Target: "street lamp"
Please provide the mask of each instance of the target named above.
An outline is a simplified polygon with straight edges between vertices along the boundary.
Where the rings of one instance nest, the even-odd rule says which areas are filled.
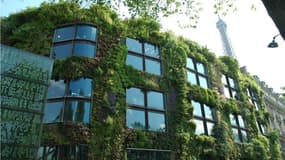
[[[278,47],[278,43],[276,41],[275,43],[275,38],[278,36],[280,36],[280,34],[278,34],[274,36],[272,42],[269,43],[267,47],[272,48],[277,48]]]

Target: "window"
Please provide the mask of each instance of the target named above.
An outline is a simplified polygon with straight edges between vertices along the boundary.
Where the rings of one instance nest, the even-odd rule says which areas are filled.
[[[43,146],[39,147],[37,155],[37,160],[88,160],[88,149],[87,145],[63,145],[59,146]]]
[[[265,135],[266,133],[266,129],[265,125],[259,122],[255,123],[257,124],[258,129],[260,133]]]
[[[89,25],[78,24],[74,24],[74,25],[67,26],[56,29],[54,34],[53,43],[52,54],[51,56],[57,59],[60,59],[69,57],[73,55],[91,58],[94,58],[96,54],[96,47],[97,29],[95,26]]]
[[[228,98],[233,98],[238,99],[238,94],[237,96],[238,90],[236,84],[236,83],[232,78],[227,76],[228,75],[222,75],[222,82],[224,86],[224,95]]]
[[[126,114],[126,123],[129,128],[146,130],[157,131],[165,131],[165,116],[164,101],[164,97],[162,93],[161,92],[153,91],[147,91],[142,89],[136,88],[130,88],[126,90],[126,100],[128,107]]]
[[[196,127],[195,134],[199,135],[200,134],[212,135],[212,131],[213,127],[215,124],[215,112],[213,108],[208,106],[204,104],[202,104],[193,100],[192,99],[191,103],[194,107],[194,120],[196,124]]]
[[[152,44],[148,43],[144,43],[134,39],[128,38],[126,38],[126,44],[128,48],[128,53],[126,61],[127,66],[128,65],[130,65],[139,70],[145,71],[145,72],[157,75],[161,75],[161,62],[160,58],[159,49],[158,47]]]
[[[128,149],[127,153],[128,159],[129,160],[170,160],[170,151],[166,150],[158,150],[144,149],[140,149],[134,148],[132,149]]]
[[[244,120],[243,119],[241,115],[234,114],[230,114],[230,117],[229,115],[231,126],[232,126],[233,138],[235,142],[246,142],[248,140],[247,137],[247,131]]]
[[[44,113],[44,120],[43,118],[44,123],[53,123],[67,121],[89,123],[91,106],[92,83],[92,79],[86,78],[82,78],[72,81],[66,82],[62,80],[57,81],[53,80],[50,80],[50,85],[48,91],[47,101]]]
[[[208,79],[206,70],[204,64],[194,61],[195,60],[189,57],[187,59],[187,66],[186,64],[187,70],[187,78],[190,83],[194,85],[198,85],[204,88],[208,88]]]
[[[260,101],[259,100],[256,92],[250,88],[247,88],[247,94],[249,98],[249,102],[251,103],[255,106],[256,110],[260,110]]]

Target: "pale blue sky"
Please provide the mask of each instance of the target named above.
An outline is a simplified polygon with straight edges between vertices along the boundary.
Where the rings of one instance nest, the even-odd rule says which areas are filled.
[[[280,36],[275,39],[279,43],[279,48],[267,48],[267,44],[271,41],[273,36],[279,33],[275,25],[272,20],[268,15],[261,1],[259,0],[237,0],[238,11],[234,13],[229,13],[229,15],[223,18],[227,24],[228,32],[237,56],[240,66],[247,66],[248,71],[253,75],[258,75],[262,81],[264,81],[277,92],[281,92],[280,87],[285,85],[285,45],[284,41]],[[180,29],[176,23],[175,24],[177,17],[171,17],[163,20],[163,30],[173,30],[177,35],[181,35],[197,42],[201,45],[205,46],[218,55],[218,56],[223,55],[222,45],[219,33],[216,27],[217,15],[213,14],[213,0],[200,0],[203,4],[204,10],[200,15],[201,17],[197,29]],[[7,16],[12,13],[18,12],[30,6],[38,6],[45,0],[0,0],[0,16]],[[255,4],[258,9],[255,11],[251,11],[250,8],[251,4]]]

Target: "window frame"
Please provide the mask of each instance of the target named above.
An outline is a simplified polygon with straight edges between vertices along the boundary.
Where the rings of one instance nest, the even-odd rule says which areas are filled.
[[[223,75],[224,76],[227,84],[225,84],[222,79],[222,81],[222,83],[224,87],[224,94],[226,97],[227,98],[232,98],[238,100],[239,98],[239,91],[237,85],[238,87],[238,85],[237,81],[233,78],[225,74],[222,74],[222,78],[223,79]],[[234,83],[234,88],[231,86],[230,79],[232,79]],[[225,93],[226,92],[228,92],[230,96],[231,97],[227,97]],[[233,95],[233,91],[237,93],[236,94],[235,96]],[[227,89],[225,92],[225,88]]]
[[[203,126],[204,132],[203,134],[208,136],[212,136],[213,135],[208,133],[210,132],[207,125],[207,122],[212,123],[214,125],[216,125],[217,121],[216,120],[216,112],[215,108],[210,106],[194,100],[191,100],[191,104],[194,108],[193,111],[193,116],[194,120],[199,120],[203,122]],[[195,106],[193,104],[193,102],[198,103],[200,107],[200,110],[202,115],[201,116],[197,115],[194,114]],[[211,111],[212,117],[214,119],[210,119],[206,117],[205,108],[205,106],[209,107],[210,111]],[[196,132],[196,129],[195,130]]]
[[[211,88],[210,87],[209,79],[208,74],[208,70],[204,63],[197,61],[195,58],[191,57],[187,57],[186,65],[187,75],[187,81],[193,85],[197,85],[201,87],[207,89]],[[190,80],[188,78],[188,72],[191,72],[193,75],[194,73],[196,84],[192,84]],[[201,86],[200,77],[199,79],[200,75],[203,78],[207,79],[206,80],[207,87],[206,88],[202,86]],[[193,67],[195,68],[189,68],[187,64],[188,64],[188,59],[191,59],[192,61]],[[199,64],[203,65],[204,73],[199,72],[198,65]]]
[[[127,109],[131,109],[133,110],[140,111],[144,112],[144,116],[145,126],[143,130],[147,131],[158,132],[167,132],[167,128],[166,121],[167,123],[166,114],[166,106],[165,95],[163,92],[155,90],[151,90],[137,87],[129,87],[131,88],[126,88],[126,97],[127,95],[127,89],[135,88],[136,89],[140,89],[140,90],[143,94],[144,105],[129,104],[127,101],[127,98],[126,101]],[[165,127],[163,131],[153,130],[151,130],[149,126],[150,120],[149,122],[149,117],[148,113],[155,113],[160,114],[164,116],[164,123]],[[148,100],[147,95],[148,97],[148,92],[157,92],[162,94],[163,109],[159,109],[154,107],[148,106]],[[131,127],[127,126],[127,112],[126,115],[126,125],[129,129]]]
[[[253,105],[254,105],[257,111],[261,110],[260,98],[259,100],[258,95],[253,89],[252,90],[249,86],[247,89],[248,101]]]
[[[234,137],[232,137],[235,142],[239,143],[243,143],[247,142],[249,137],[248,132],[248,130],[246,122],[241,114],[231,113],[229,116],[231,128],[234,129],[235,129],[239,132],[238,133],[239,142],[235,141]],[[238,118],[240,116],[242,118],[244,125],[244,127],[242,127]],[[231,121],[231,116],[230,116],[231,114],[234,118],[236,124],[232,124]],[[245,131],[246,133],[246,138],[245,141],[242,135],[242,131]],[[233,130],[232,132],[233,136],[234,136]]]
[[[142,59],[142,69],[141,71],[154,75],[158,76],[162,76],[162,64],[161,58],[160,47],[157,45],[152,43],[146,42],[136,39],[128,37],[126,37],[125,42],[126,46],[128,46],[127,43],[127,39],[130,39],[135,40],[139,42],[141,46],[141,52],[143,53],[136,52],[128,49],[127,57],[129,55],[130,55],[138,57]],[[159,63],[159,74],[149,72],[145,69],[147,69],[146,61],[149,60],[154,61]],[[158,57],[156,57],[148,55],[145,51],[145,44],[153,45],[153,46],[158,48]],[[129,65],[131,66],[133,65],[127,64],[125,65]]]

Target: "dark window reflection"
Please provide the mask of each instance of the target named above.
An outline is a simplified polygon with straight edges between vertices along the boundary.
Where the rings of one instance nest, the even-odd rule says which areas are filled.
[[[90,58],[94,58],[96,53],[96,46],[94,44],[84,43],[76,42],[74,48],[74,55],[86,57]]]
[[[128,54],[127,56],[126,63],[128,65],[130,65],[139,70],[143,70],[143,62],[142,57],[140,57]]]
[[[64,116],[64,120],[67,121],[72,121],[88,123],[89,122],[90,110],[90,104],[89,102],[81,101],[67,101],[66,104]]]
[[[144,52],[146,53],[144,54],[152,57],[159,58],[160,57],[159,54],[159,47],[156,46],[148,43],[144,43],[145,51]]]
[[[96,31],[97,31],[95,27],[91,26],[82,25],[78,25],[77,30],[76,38],[79,39],[85,39],[95,41],[96,39]]]
[[[128,158],[128,160],[170,160],[170,152],[164,151],[154,151],[148,150],[150,151],[144,150],[128,150],[127,156]],[[144,148],[142,149],[146,149],[148,148]]]
[[[71,56],[72,45],[69,42],[68,44],[58,45],[54,46],[52,50],[53,50],[52,53],[52,57],[55,57],[57,59],[65,58]]]
[[[140,42],[137,40],[129,38],[126,38],[126,43],[129,51],[132,51],[138,53],[142,53],[142,46],[141,42]]]
[[[69,90],[68,94],[72,96],[86,96],[91,97],[92,85],[92,79],[84,78],[80,78],[82,79],[75,80],[70,82],[69,89]]]
[[[127,126],[130,128],[137,129],[141,129],[141,130],[145,129],[145,112],[143,111],[131,109],[127,109],[126,119],[127,121]]]
[[[54,81],[56,80],[50,80],[50,85],[48,89],[47,99],[48,98],[50,98],[61,97],[65,95],[66,83],[65,84],[64,80]]]
[[[45,123],[49,123],[60,122],[62,119],[64,104],[63,102],[49,102],[51,103],[46,103],[44,114],[43,122]]]
[[[74,30],[75,30],[74,26],[68,26],[70,27],[65,27],[56,29],[54,36],[54,37],[53,41],[55,42],[67,40],[73,39],[74,35]]]
[[[160,63],[159,61],[149,60],[151,59],[145,59],[145,71],[152,74],[159,75],[161,74]]]

